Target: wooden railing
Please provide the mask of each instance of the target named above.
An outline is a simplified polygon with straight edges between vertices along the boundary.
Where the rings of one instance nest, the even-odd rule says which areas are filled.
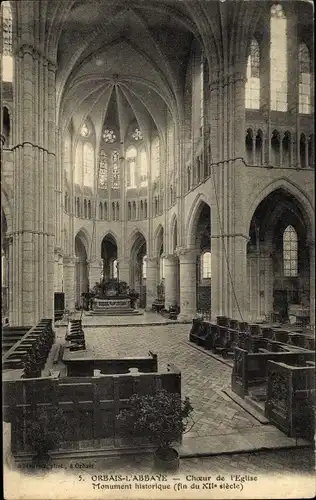
[[[164,389],[169,392],[181,394],[181,374],[173,365],[169,365],[167,373],[149,373],[114,375],[107,375],[99,377],[75,378],[62,378],[56,379],[50,378],[28,379],[5,382],[3,388],[4,398],[3,413],[5,422],[11,422],[12,451],[13,455],[30,452],[31,444],[28,439],[28,423],[35,419],[38,407],[50,409],[57,406],[62,409],[66,417],[67,427],[65,438],[58,450],[70,450],[86,448],[107,448],[134,447],[135,443],[125,440],[117,416],[120,410],[127,406],[127,400],[133,394],[153,394],[160,389]]]
[[[308,366],[291,366],[288,360],[286,364],[269,360],[267,366],[267,393],[265,405],[265,415],[270,421],[289,436],[294,437],[303,437],[312,440],[314,436],[315,396],[315,363]]]

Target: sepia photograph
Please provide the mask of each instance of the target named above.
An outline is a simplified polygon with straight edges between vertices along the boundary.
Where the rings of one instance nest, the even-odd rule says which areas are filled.
[[[308,0],[7,0],[0,5],[1,191],[1,260],[3,493],[6,500],[118,500],[280,499],[315,498],[315,376],[314,3]]]

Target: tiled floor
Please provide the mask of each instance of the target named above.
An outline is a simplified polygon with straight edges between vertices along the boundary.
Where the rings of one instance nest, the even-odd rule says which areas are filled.
[[[141,328],[134,326],[117,328],[111,327],[85,328],[85,334],[87,351],[96,355],[112,357],[146,356],[149,350],[157,354],[159,371],[166,371],[168,363],[172,363],[181,371],[182,383],[182,396],[189,396],[194,409],[193,416],[196,425],[184,436],[183,445],[180,451],[182,456],[189,456],[201,454],[241,451],[252,451],[257,449],[287,446],[295,446],[295,439],[286,437],[282,432],[270,425],[264,425],[228,397],[222,390],[230,388],[231,367],[206,354],[195,349],[187,343],[190,326],[185,324],[167,324],[162,326],[146,326]],[[60,328],[57,333],[61,341],[64,337],[65,329]],[[85,351],[77,351],[76,357],[85,356]],[[298,443],[303,444],[300,439]]]

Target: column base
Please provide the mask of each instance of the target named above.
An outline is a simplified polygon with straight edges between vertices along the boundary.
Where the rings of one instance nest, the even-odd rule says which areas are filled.
[[[187,322],[191,323],[194,317],[194,313],[181,313],[181,311],[177,318],[179,322]]]

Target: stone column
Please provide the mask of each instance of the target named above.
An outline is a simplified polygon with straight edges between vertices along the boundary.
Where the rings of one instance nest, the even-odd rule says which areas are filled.
[[[93,288],[96,282],[99,283],[101,278],[101,274],[103,274],[103,263],[102,259],[98,260],[99,259],[96,259],[89,263],[89,289]]]
[[[248,283],[247,276],[247,244],[248,238],[246,235],[232,234],[230,237],[212,234],[212,287],[211,291],[212,301],[212,319],[215,320],[216,316],[223,315],[235,319],[248,321],[249,317]]]
[[[173,304],[177,301],[177,260],[176,256],[169,254],[163,254],[164,261],[165,291],[165,308],[167,309]]]
[[[258,257],[256,252],[253,247],[248,249],[247,256],[247,268],[248,282],[249,304],[249,320],[254,321],[257,319],[259,306],[258,295],[258,287],[257,278],[258,274],[257,270],[258,262]]]
[[[157,296],[157,270],[158,262],[156,257],[150,257],[152,258],[147,257],[146,278],[146,310],[149,311],[152,309],[152,304],[154,300]]]
[[[190,249],[181,247],[176,250],[177,255],[179,256],[180,266],[180,314],[178,318],[181,321],[191,321],[196,313],[196,260],[198,252],[196,249]]]
[[[75,307],[75,263],[76,259],[71,257],[64,257],[63,262],[63,274],[64,280],[63,287],[65,295],[65,308],[70,311],[74,311]]]
[[[33,8],[31,3],[25,7],[25,31],[21,30],[21,45],[15,56],[14,99],[14,108],[13,131],[14,167],[13,177],[14,193],[13,249],[12,296],[14,307],[12,312],[11,325],[32,325],[37,323],[40,318],[52,318],[54,303],[54,269],[55,209],[55,169],[56,165],[55,146],[56,125],[55,80],[56,67],[31,45],[33,36],[28,20]]]
[[[266,316],[270,315],[273,311],[273,283],[274,279],[272,253],[272,247],[269,248],[269,244],[260,249],[260,269],[259,273],[260,279],[260,304],[261,304],[259,313],[258,320],[262,320]]]
[[[118,263],[119,267],[118,269],[119,275],[119,279],[120,281],[124,281],[128,284],[130,284],[130,262],[129,260],[122,257],[118,259]]]

